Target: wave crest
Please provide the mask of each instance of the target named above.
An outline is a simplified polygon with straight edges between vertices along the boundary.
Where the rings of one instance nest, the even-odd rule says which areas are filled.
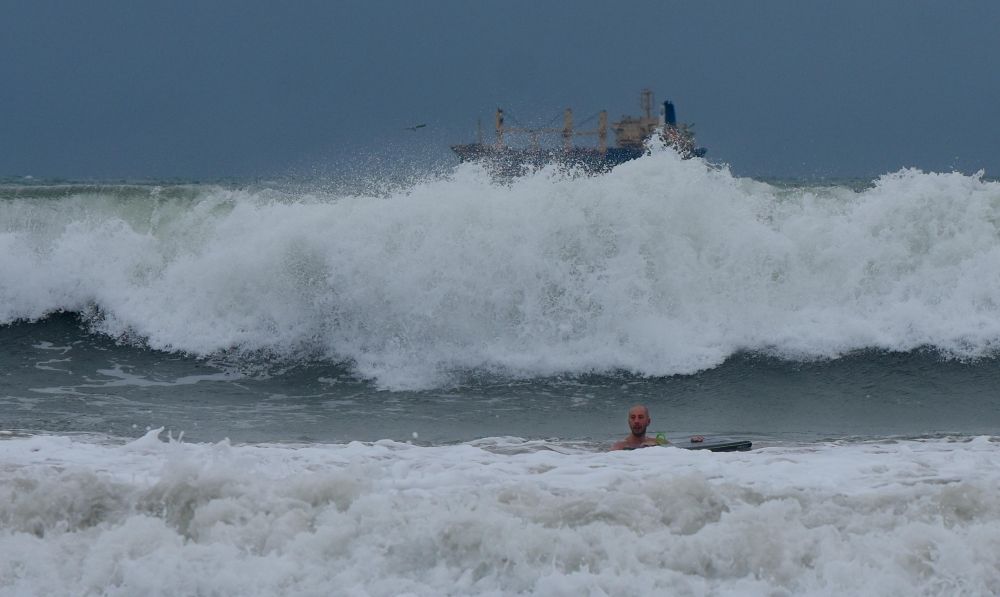
[[[740,350],[764,351],[790,358],[831,357],[855,349],[909,350],[926,345],[960,357],[992,354],[1000,337],[1000,185],[977,176],[904,170],[883,176],[860,192],[847,186],[774,185],[736,177],[699,160],[682,161],[670,152],[655,152],[602,176],[573,178],[549,170],[496,186],[482,169],[464,164],[448,176],[374,197],[331,192],[198,187],[198,193],[80,192],[57,198],[0,201],[0,322],[40,318],[55,311],[100,311],[92,326],[105,334],[143,339],[150,347],[202,355],[225,353],[350,361],[358,374],[391,388],[427,387],[445,383],[454,372],[477,370],[519,377],[619,370],[657,376],[709,369]]]

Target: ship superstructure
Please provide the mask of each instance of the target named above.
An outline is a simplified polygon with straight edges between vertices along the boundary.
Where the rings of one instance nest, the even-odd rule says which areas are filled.
[[[495,174],[506,176],[518,176],[551,163],[581,169],[588,172],[606,171],[621,163],[638,158],[646,152],[646,143],[658,133],[666,145],[673,147],[681,156],[687,158],[703,156],[707,150],[695,146],[693,130],[690,125],[677,122],[674,104],[669,101],[662,102],[658,116],[653,114],[654,99],[652,90],[646,89],[641,92],[642,115],[638,116],[624,116],[609,126],[606,110],[597,113],[597,126],[593,129],[578,129],[574,127],[574,116],[571,107],[564,111],[562,128],[508,126],[503,108],[498,108],[495,115],[495,142],[483,143],[481,126],[477,143],[456,145],[452,147],[461,161],[483,162]],[[579,136],[596,137],[596,146],[580,147],[573,142]],[[549,138],[555,135],[561,136],[561,147],[544,147],[541,142],[542,137]],[[614,146],[608,146],[608,129],[614,134]],[[510,141],[513,136],[522,143],[518,146],[511,146]]]

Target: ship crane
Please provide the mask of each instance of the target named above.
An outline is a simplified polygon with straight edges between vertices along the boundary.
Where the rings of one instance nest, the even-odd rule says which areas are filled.
[[[607,147],[607,112],[602,110],[598,115],[599,121],[597,129],[589,130],[574,130],[573,108],[566,108],[563,114],[563,128],[541,127],[509,127],[505,125],[505,117],[503,109],[498,106],[495,117],[496,145],[497,150],[506,148],[505,137],[507,133],[523,133],[529,136],[532,150],[541,151],[540,136],[546,134],[561,134],[563,141],[563,150],[568,153],[574,150],[573,136],[591,136],[596,135],[598,139],[598,151],[605,152]]]
[[[551,163],[588,172],[606,171],[621,163],[638,158],[647,153],[647,142],[656,135],[684,158],[702,157],[706,149],[695,147],[693,132],[689,125],[677,123],[674,105],[669,100],[663,103],[658,115],[653,114],[655,104],[652,90],[643,89],[640,96],[642,112],[639,116],[624,116],[609,126],[615,135],[614,145],[609,147],[607,135],[609,124],[606,111],[597,112],[598,122],[596,129],[576,129],[572,108],[566,108],[563,114],[563,126],[559,128],[548,125],[541,127],[508,126],[505,121],[508,116],[500,106],[496,110],[494,124],[496,138],[494,143],[486,144],[482,137],[482,126],[478,126],[477,142],[451,146],[461,161],[482,162],[494,173],[503,178],[518,176]],[[561,148],[546,149],[541,146],[542,135],[561,135]],[[508,137],[512,134],[527,134],[530,147],[510,147]],[[573,142],[576,136],[597,136],[597,147],[576,147]],[[593,116],[582,121],[588,124]]]

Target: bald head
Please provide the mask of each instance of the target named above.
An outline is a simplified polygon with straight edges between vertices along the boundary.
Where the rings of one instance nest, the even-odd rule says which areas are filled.
[[[646,430],[651,421],[648,408],[643,405],[635,405],[629,409],[628,416],[628,422],[632,435],[640,439],[645,436]]]

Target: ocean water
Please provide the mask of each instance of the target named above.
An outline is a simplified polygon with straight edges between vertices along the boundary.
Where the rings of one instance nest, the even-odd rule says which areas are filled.
[[[678,595],[1000,595],[1000,184],[982,175],[901,170],[870,181],[770,183],[735,177],[725,169],[657,151],[598,177],[571,177],[552,169],[500,184],[474,165],[403,184],[265,183],[61,183],[9,180],[0,184],[0,495],[1,595],[612,595],[636,592]],[[695,433],[751,439],[754,451],[725,454],[662,448],[611,454],[605,449],[627,432],[625,413],[634,402],[650,405],[654,428],[676,439]]]

